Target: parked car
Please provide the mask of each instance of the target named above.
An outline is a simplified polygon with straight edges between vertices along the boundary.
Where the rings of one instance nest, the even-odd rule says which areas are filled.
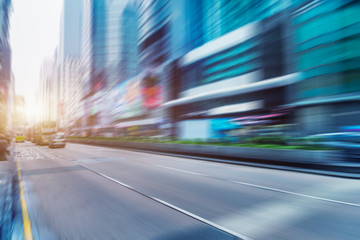
[[[49,148],[61,147],[64,148],[66,144],[65,135],[64,133],[58,133],[56,134],[55,134],[51,136],[50,135],[49,142]]]

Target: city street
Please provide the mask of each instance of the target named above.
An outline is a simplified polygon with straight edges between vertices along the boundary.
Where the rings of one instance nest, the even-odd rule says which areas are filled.
[[[211,162],[168,156],[110,148],[68,143],[65,148],[53,149],[27,142],[16,144],[14,155],[19,164],[23,181],[23,185],[32,233],[35,239],[154,239],[158,240],[175,239],[324,239],[360,239],[360,182],[356,180],[277,170]]]

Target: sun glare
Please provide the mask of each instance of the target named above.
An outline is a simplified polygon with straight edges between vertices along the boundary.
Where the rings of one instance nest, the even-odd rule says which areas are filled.
[[[37,118],[40,114],[41,112],[39,106],[38,106],[35,104],[27,104],[25,108],[26,117],[28,121],[30,124],[35,122]]]

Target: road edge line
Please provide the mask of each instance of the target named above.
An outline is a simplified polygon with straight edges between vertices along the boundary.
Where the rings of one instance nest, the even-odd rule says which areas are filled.
[[[20,201],[22,212],[23,225],[24,237],[25,240],[33,240],[33,237],[31,228],[31,224],[27,208],[26,200],[24,194],[22,181],[20,168],[19,167],[19,163],[17,159],[16,161],[17,173],[18,177],[19,191],[20,197]]]

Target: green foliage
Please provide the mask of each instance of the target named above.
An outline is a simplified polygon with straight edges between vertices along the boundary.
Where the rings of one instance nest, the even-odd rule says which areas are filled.
[[[260,137],[255,137],[250,139],[251,143],[258,144],[268,144],[283,145],[287,145],[287,138],[284,136],[258,136]]]
[[[311,150],[332,150],[332,148],[327,147],[319,146],[315,144],[309,144],[307,139],[298,139],[296,144],[287,145],[288,138],[284,136],[267,136],[257,137],[249,139],[246,143],[236,143],[228,141],[224,141],[224,139],[212,139],[207,142],[200,139],[194,140],[180,140],[168,138],[151,137],[141,136],[143,137],[135,136],[111,137],[79,137],[71,136],[66,139],[92,140],[105,140],[110,141],[133,142],[162,143],[163,144],[180,144],[203,145],[228,146],[235,147],[267,148],[278,149],[288,149]]]

